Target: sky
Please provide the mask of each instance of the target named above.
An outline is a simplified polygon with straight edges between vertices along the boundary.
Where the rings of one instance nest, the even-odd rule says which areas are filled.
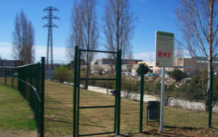
[[[12,45],[13,39],[12,34],[14,30],[14,25],[16,14],[20,13],[21,9],[25,13],[26,17],[31,21],[34,28],[35,34],[35,39],[36,61],[40,61],[41,57],[46,55],[48,29],[43,27],[43,25],[47,24],[49,20],[42,20],[42,17],[46,16],[49,13],[42,10],[51,5],[59,10],[59,12],[53,12],[54,15],[60,18],[60,20],[55,20],[52,22],[58,26],[58,28],[53,28],[53,50],[54,60],[67,60],[66,55],[67,40],[70,34],[70,19],[71,13],[73,6],[73,0],[1,0],[0,3],[1,6],[0,11],[0,56],[4,59],[10,60],[13,59],[12,54]],[[136,22],[136,27],[134,31],[134,36],[131,42],[133,49],[133,55],[134,59],[140,59],[145,61],[154,60],[155,56],[155,31],[164,31],[174,33],[175,37],[176,38],[180,37],[181,34],[177,27],[175,23],[176,17],[173,10],[178,4],[178,0],[130,0],[131,9],[139,19]],[[103,12],[103,8],[106,0],[98,0],[97,10],[99,25],[99,31],[102,32],[103,31],[101,17]],[[99,33],[101,34],[99,41],[99,43],[103,42],[103,33]],[[98,49],[104,49],[102,45],[100,44]]]

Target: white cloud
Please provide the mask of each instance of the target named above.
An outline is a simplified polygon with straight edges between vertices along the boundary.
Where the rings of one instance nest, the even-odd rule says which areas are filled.
[[[2,42],[0,42],[0,54],[3,59],[12,59],[11,53],[12,47],[12,43]]]
[[[13,60],[12,56],[11,55],[12,48],[13,44],[12,43],[4,42],[0,42],[0,56],[4,59]],[[53,47],[53,58],[54,60],[67,61],[66,54],[66,48],[64,47]],[[155,52],[141,52],[133,54],[134,59],[140,59],[144,61],[154,60],[155,58]],[[35,46],[35,50],[36,60],[34,61],[40,61],[41,57],[46,57],[47,46],[37,46],[39,45]],[[107,57],[105,53],[99,53],[95,55],[95,59],[100,58],[105,58]],[[183,56],[187,57],[189,52],[186,50],[182,50],[182,52]],[[176,54],[177,50],[175,50],[175,56]]]
[[[12,44],[13,43],[4,42],[0,42],[0,45],[1,47],[6,46],[11,46]]]
[[[188,50],[179,50],[175,49],[174,52],[174,57],[186,57],[190,56],[190,54]]]
[[[65,47],[53,47],[53,59],[56,60],[67,60],[66,57],[65,53],[66,49]],[[35,47],[36,55],[36,61],[39,61],[41,57],[46,57],[47,50],[47,46],[37,46]]]
[[[134,59],[142,59],[144,61],[154,60],[155,58],[155,52],[139,52],[141,53],[137,53],[133,54]]]
[[[0,42],[0,54],[3,59],[13,60],[12,55],[11,57],[12,53],[12,45],[14,44],[5,42]],[[53,56],[54,60],[67,60],[65,54],[65,47],[53,47]],[[36,45],[35,48],[35,53],[36,57],[35,61],[40,61],[40,60],[42,56],[46,57],[47,46],[40,46]]]

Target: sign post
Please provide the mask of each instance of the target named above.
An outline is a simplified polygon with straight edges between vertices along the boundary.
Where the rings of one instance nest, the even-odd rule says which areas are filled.
[[[166,32],[156,31],[156,35],[155,37],[156,41],[155,42],[156,44],[155,49],[156,55],[155,62],[157,67],[162,67],[162,71],[161,88],[161,97],[160,114],[160,132],[163,132],[164,108],[164,99],[165,81],[165,67],[173,67],[174,51],[174,34],[172,33]]]

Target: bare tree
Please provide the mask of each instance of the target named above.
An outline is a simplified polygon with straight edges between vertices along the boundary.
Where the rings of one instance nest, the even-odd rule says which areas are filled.
[[[83,12],[83,25],[84,29],[83,38],[84,49],[91,50],[93,50],[98,48],[98,43],[97,41],[99,37],[98,27],[97,26],[97,15],[95,9],[97,0],[81,0],[81,5]],[[90,74],[90,69],[91,61],[93,60],[94,56],[93,52],[84,52],[84,54],[82,54],[83,57],[86,62],[86,69],[87,67],[86,76],[88,78]],[[85,83],[85,89],[89,88],[88,87],[88,80],[86,80]]]
[[[69,60],[73,60],[74,58],[74,48],[76,45],[81,48],[83,47],[83,42],[82,37],[83,31],[82,16],[81,17],[82,12],[80,3],[79,4],[77,0],[74,0],[72,12],[71,19],[71,31],[69,39],[69,45],[66,50],[66,56],[67,56]]]
[[[135,22],[137,18],[131,9],[131,7],[129,3],[129,0],[107,0],[104,9],[103,17],[104,25],[104,31],[106,43],[104,45],[107,50],[113,51],[117,51],[122,48],[122,57],[123,59],[132,58],[132,50],[131,41],[133,37],[134,31],[135,26],[136,28]],[[115,56],[112,57],[115,58]]]
[[[181,63],[180,64],[181,60],[181,59],[184,55],[184,51],[182,46],[180,45],[182,44],[177,44],[176,42],[175,46],[174,57],[175,57],[174,62],[174,68],[179,68],[177,69],[181,68],[179,67]]]
[[[96,8],[97,0],[81,0],[78,2],[79,1],[74,1],[74,7],[72,11],[72,31],[70,36],[71,44],[68,48],[69,49],[68,53],[68,57],[70,55],[74,55],[72,54],[72,50],[76,44],[79,48],[89,50],[94,50],[98,48],[98,41],[99,35],[97,19]],[[95,55],[91,52],[82,52],[82,59],[85,61],[86,65],[86,77],[88,78],[90,74],[90,69],[91,61],[93,60],[94,56]],[[85,89],[89,88],[88,87],[88,81],[85,81]]]
[[[208,84],[204,85],[202,80],[202,88],[204,93],[205,99],[205,111],[208,111],[209,104],[209,89],[211,88],[209,82],[210,84],[210,72],[212,72],[215,67],[213,62],[214,62],[217,56],[218,35],[217,37],[218,26],[217,23],[218,19],[217,14],[218,16],[218,4],[217,0],[180,0],[180,6],[174,9],[177,17],[177,25],[183,35],[182,36],[183,41],[180,41],[180,44],[184,46],[189,52],[191,56],[197,60],[201,59],[203,65],[200,67],[207,67],[206,70],[208,70]],[[215,103],[215,101],[213,105],[214,107]],[[201,78],[202,79],[202,75]]]
[[[22,10],[19,15],[17,13],[15,20],[15,29],[13,33],[13,41],[12,56],[16,59],[22,60],[24,64],[28,64],[34,62],[35,58],[34,38],[34,29],[33,29],[31,21],[28,21]]]

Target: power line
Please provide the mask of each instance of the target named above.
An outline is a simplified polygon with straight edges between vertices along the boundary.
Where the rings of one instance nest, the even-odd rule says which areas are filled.
[[[48,15],[42,18],[43,19],[48,19],[48,23],[42,27],[47,27],[48,29],[48,33],[47,48],[46,63],[47,68],[52,69],[53,69],[53,42],[52,29],[53,27],[57,27],[58,29],[58,26],[54,24],[53,25],[53,21],[52,23],[53,19],[59,19],[59,18],[53,15],[53,11],[59,11],[59,10],[51,6],[48,7],[44,9],[44,11],[48,11]],[[48,65],[50,64],[50,66]],[[50,60],[50,63],[49,62]]]

